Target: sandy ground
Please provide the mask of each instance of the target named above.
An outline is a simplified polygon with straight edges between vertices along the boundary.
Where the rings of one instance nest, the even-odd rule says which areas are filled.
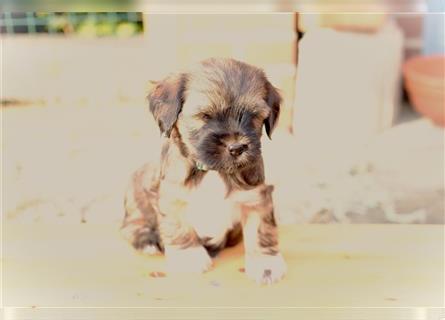
[[[281,248],[288,265],[288,274],[282,282],[270,287],[259,287],[241,272],[244,266],[242,246],[227,250],[215,259],[213,269],[202,276],[198,275],[155,277],[153,273],[164,272],[164,258],[137,255],[118,235],[112,224],[7,224],[4,228],[4,306],[43,307],[213,307],[395,307],[407,306],[438,307],[443,304],[443,227],[428,225],[309,225],[281,227]]]

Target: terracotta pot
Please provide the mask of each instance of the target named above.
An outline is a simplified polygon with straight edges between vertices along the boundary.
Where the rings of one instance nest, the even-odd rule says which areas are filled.
[[[445,128],[445,55],[436,55],[434,56],[422,56],[409,59],[403,66],[403,72],[405,80],[405,85],[407,89],[409,97],[416,110],[423,115],[429,118],[435,123]]]

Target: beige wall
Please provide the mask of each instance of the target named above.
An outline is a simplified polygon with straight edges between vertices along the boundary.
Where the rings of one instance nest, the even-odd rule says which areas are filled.
[[[195,14],[191,15],[146,15],[144,21],[151,54],[155,56],[156,63],[154,75],[160,77],[177,69],[185,68],[189,65],[210,57],[231,57],[263,68],[274,85],[280,89],[284,99],[281,120],[279,125],[282,129],[289,127],[291,123],[290,117],[294,98],[295,68],[297,36],[295,30],[296,14],[258,14],[204,15]]]

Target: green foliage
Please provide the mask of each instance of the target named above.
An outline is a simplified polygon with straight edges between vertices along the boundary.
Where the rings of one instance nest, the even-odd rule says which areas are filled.
[[[13,33],[40,33],[63,34],[71,34],[86,37],[105,37],[109,36],[128,37],[133,36],[143,31],[142,17],[140,13],[132,12],[105,12],[91,13],[81,12],[75,13],[69,12],[61,13],[29,12],[27,13],[10,13],[0,14],[0,22],[6,26],[2,32]]]
[[[135,23],[125,22],[123,22],[119,24],[116,30],[116,35],[120,37],[129,37],[141,32],[142,31],[139,25]]]
[[[83,19],[74,27],[74,33],[81,36],[90,37],[104,37],[109,36],[128,37],[136,35],[138,33],[142,32],[142,21],[129,21],[119,16],[115,15],[90,15]]]

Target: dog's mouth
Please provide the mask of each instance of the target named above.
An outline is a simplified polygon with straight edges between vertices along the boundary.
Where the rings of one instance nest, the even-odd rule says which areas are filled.
[[[198,170],[206,171],[211,170],[218,171],[226,173],[232,173],[238,171],[251,165],[256,162],[256,157],[253,152],[247,152],[237,157],[232,156],[223,154],[224,155],[205,152],[201,153],[196,162],[196,166]]]
[[[197,162],[197,169],[203,171],[215,171],[222,172],[228,174],[234,173],[248,166],[248,163],[239,163],[231,165],[223,164],[225,165],[213,165],[207,166],[206,164],[199,162]]]
[[[218,166],[212,165],[214,166],[209,166],[199,161],[196,161],[196,169],[200,171],[216,171],[220,172],[229,173],[227,174],[233,173],[247,166],[247,164],[242,164],[230,166]]]

